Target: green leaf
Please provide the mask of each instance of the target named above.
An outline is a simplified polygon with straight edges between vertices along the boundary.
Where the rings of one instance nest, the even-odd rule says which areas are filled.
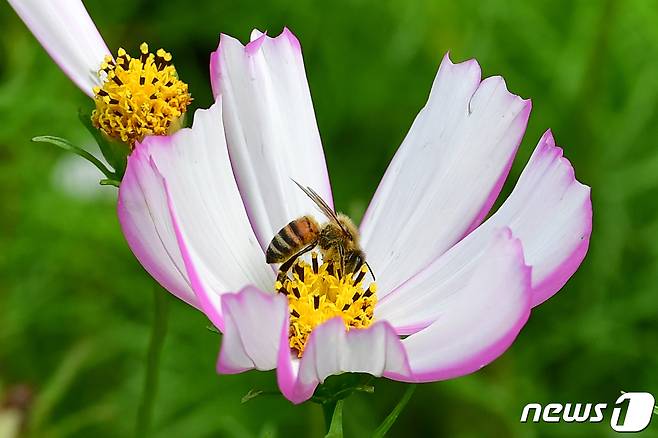
[[[216,334],[221,334],[221,332],[213,325],[207,325],[206,328],[209,331]]]
[[[264,390],[250,389],[248,393],[244,395],[241,399],[241,403],[245,403],[257,397],[262,396],[282,396],[281,392],[277,390]]]
[[[378,428],[374,431],[373,437],[377,438],[384,437],[389,430],[393,425],[411,398],[416,388],[416,385],[410,385],[405,392],[401,399],[390,414],[386,418]]]
[[[48,143],[59,147],[64,150],[74,153],[85,159],[91,163],[96,167],[106,176],[108,180],[115,180],[115,174],[111,171],[99,160],[90,153],[78,146],[74,145],[66,139],[54,136],[38,136],[31,139],[33,142],[42,143]]]
[[[127,156],[129,155],[130,149],[128,145],[112,140],[106,136],[92,124],[90,113],[80,109],[79,114],[80,121],[94,138],[107,162],[114,168],[115,178],[120,181],[123,177],[127,164]]]
[[[244,395],[241,399],[241,403],[245,403],[252,399],[257,397],[263,394],[264,391],[260,390],[250,389],[248,393]]]
[[[343,438],[342,412],[343,408],[344,400],[339,400],[335,405],[334,411],[328,433],[325,436],[325,438]]]
[[[99,181],[100,185],[114,186],[118,188],[120,185],[120,181],[118,181],[114,179],[103,179]]]

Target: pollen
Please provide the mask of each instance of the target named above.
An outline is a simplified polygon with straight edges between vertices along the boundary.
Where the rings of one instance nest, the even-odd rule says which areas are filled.
[[[96,107],[92,114],[93,125],[110,137],[134,147],[135,142],[140,141],[147,135],[168,135],[179,127],[185,112],[192,99],[188,91],[188,85],[180,80],[172,61],[172,55],[162,49],[150,54],[147,43],[142,43],[140,47],[140,56],[134,59],[121,47],[115,59],[108,55],[104,60],[98,73],[103,86],[93,88]]]
[[[376,292],[377,288],[374,281],[364,288],[364,281],[367,270],[364,265],[354,274],[342,275],[331,260],[318,265],[318,255],[313,252],[311,265],[299,258],[294,264],[288,276],[275,282],[275,290],[288,296],[290,318],[289,331],[289,346],[301,358],[308,339],[314,328],[335,317],[342,317],[346,330],[367,328],[373,321],[374,311],[377,300]]]

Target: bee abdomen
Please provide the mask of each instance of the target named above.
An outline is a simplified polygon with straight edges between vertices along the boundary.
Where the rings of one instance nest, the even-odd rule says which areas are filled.
[[[310,216],[304,216],[290,222],[277,233],[272,240],[269,245],[266,252],[266,263],[280,263],[285,261],[308,245],[317,240],[319,232],[319,227],[316,221]]]

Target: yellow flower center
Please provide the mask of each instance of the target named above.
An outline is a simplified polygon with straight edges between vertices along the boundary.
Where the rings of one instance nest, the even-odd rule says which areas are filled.
[[[289,336],[289,346],[301,357],[303,353],[309,336],[315,327],[335,317],[342,317],[346,330],[353,328],[366,328],[372,323],[375,305],[377,301],[376,292],[376,283],[372,283],[364,290],[363,284],[367,269],[364,265],[355,275],[351,273],[343,276],[334,266],[333,261],[325,262],[318,266],[318,255],[313,252],[311,265],[300,259],[293,265],[290,275],[281,281],[276,281],[275,288],[278,292],[287,295],[289,302],[290,319]]]
[[[96,109],[92,112],[92,122],[96,127],[109,136],[133,147],[136,141],[141,141],[146,135],[166,135],[177,129],[186,110],[192,99],[187,84],[179,79],[175,68],[171,63],[172,55],[160,48],[155,54],[149,53],[147,43],[142,43],[140,47],[141,54],[140,58],[132,58],[120,47],[116,61],[108,55],[102,63],[99,73],[102,83],[102,87],[94,87]]]

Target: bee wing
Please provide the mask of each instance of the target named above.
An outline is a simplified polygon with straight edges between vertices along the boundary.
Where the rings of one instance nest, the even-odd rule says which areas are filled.
[[[293,179],[293,181],[317,206],[328,219],[332,221],[336,224],[347,234],[347,230],[345,230],[338,220],[336,213],[312,188],[303,186],[299,183]]]

